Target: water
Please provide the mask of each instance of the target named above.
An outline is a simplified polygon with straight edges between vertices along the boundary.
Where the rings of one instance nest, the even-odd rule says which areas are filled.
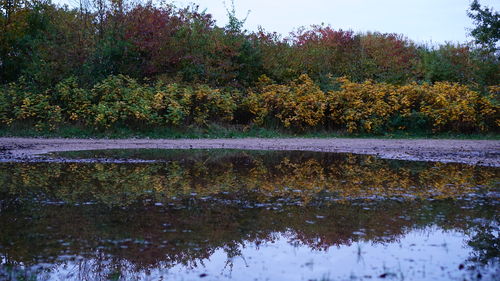
[[[57,154],[41,162],[0,164],[0,280],[498,280],[500,274],[498,169],[465,165],[381,160],[371,156],[304,152],[258,152],[223,150],[164,151],[160,150],[97,151]]]

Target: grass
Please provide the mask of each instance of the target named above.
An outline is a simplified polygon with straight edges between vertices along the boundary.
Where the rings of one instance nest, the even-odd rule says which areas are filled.
[[[29,137],[58,138],[98,138],[121,139],[125,138],[176,139],[184,138],[191,139],[216,138],[299,138],[369,138],[392,139],[470,139],[500,140],[500,133],[474,134],[440,133],[436,134],[431,132],[407,132],[403,131],[378,134],[370,134],[366,133],[354,134],[349,134],[345,132],[321,130],[314,130],[303,132],[296,132],[279,128],[270,129],[266,128],[244,128],[240,126],[222,126],[214,124],[204,128],[198,127],[174,128],[165,127],[133,129],[125,126],[112,128],[105,131],[101,131],[77,126],[64,125],[52,131],[37,131],[34,127],[27,124],[17,124],[7,127],[0,127],[0,137]]]

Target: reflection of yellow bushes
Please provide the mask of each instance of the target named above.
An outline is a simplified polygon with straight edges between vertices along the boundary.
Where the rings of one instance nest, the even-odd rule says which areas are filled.
[[[416,169],[406,165],[396,168],[392,167],[385,161],[365,156],[360,163],[359,157],[348,157],[342,160],[329,161],[312,158],[297,159],[284,157],[270,163],[258,157],[247,156],[251,164],[244,167],[239,166],[228,158],[223,161],[209,162],[205,159],[189,162],[172,161],[167,163],[126,165],[120,164],[26,164],[2,165],[0,172],[4,191],[16,194],[42,191],[53,195],[59,200],[74,202],[85,200],[93,200],[112,205],[125,205],[143,198],[152,198],[161,201],[188,196],[195,192],[199,196],[212,196],[223,192],[252,193],[259,202],[266,202],[278,197],[306,203],[326,194],[342,201],[354,198],[373,198],[379,196],[387,198],[454,198],[477,191],[479,185],[493,186],[497,179],[493,169],[472,167],[467,165],[431,164]]]

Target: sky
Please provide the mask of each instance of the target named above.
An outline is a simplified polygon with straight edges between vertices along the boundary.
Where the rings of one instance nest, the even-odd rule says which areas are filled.
[[[286,35],[299,27],[322,23],[331,25],[335,29],[352,30],[356,32],[377,31],[385,33],[400,33],[417,42],[422,43],[466,42],[472,40],[467,34],[474,25],[471,19],[467,16],[466,12],[472,0],[234,0],[238,18],[244,18],[250,10],[244,27],[248,30],[255,31],[261,26],[268,31],[274,31]],[[199,5],[201,9],[213,15],[219,26],[227,24],[227,15],[225,6],[230,6],[232,0],[180,0],[168,1],[182,7],[190,3]],[[499,11],[500,7],[500,0],[480,0],[480,3]],[[57,3],[70,3],[75,0],[53,0]]]

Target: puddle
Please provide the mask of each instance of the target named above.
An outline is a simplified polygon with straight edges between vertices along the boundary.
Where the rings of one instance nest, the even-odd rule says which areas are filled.
[[[499,168],[477,167],[468,165],[382,160],[372,156],[306,152],[267,152],[224,150],[119,150],[75,152],[50,155],[51,163],[0,163],[0,280],[325,280],[498,280],[500,274],[499,223]]]

